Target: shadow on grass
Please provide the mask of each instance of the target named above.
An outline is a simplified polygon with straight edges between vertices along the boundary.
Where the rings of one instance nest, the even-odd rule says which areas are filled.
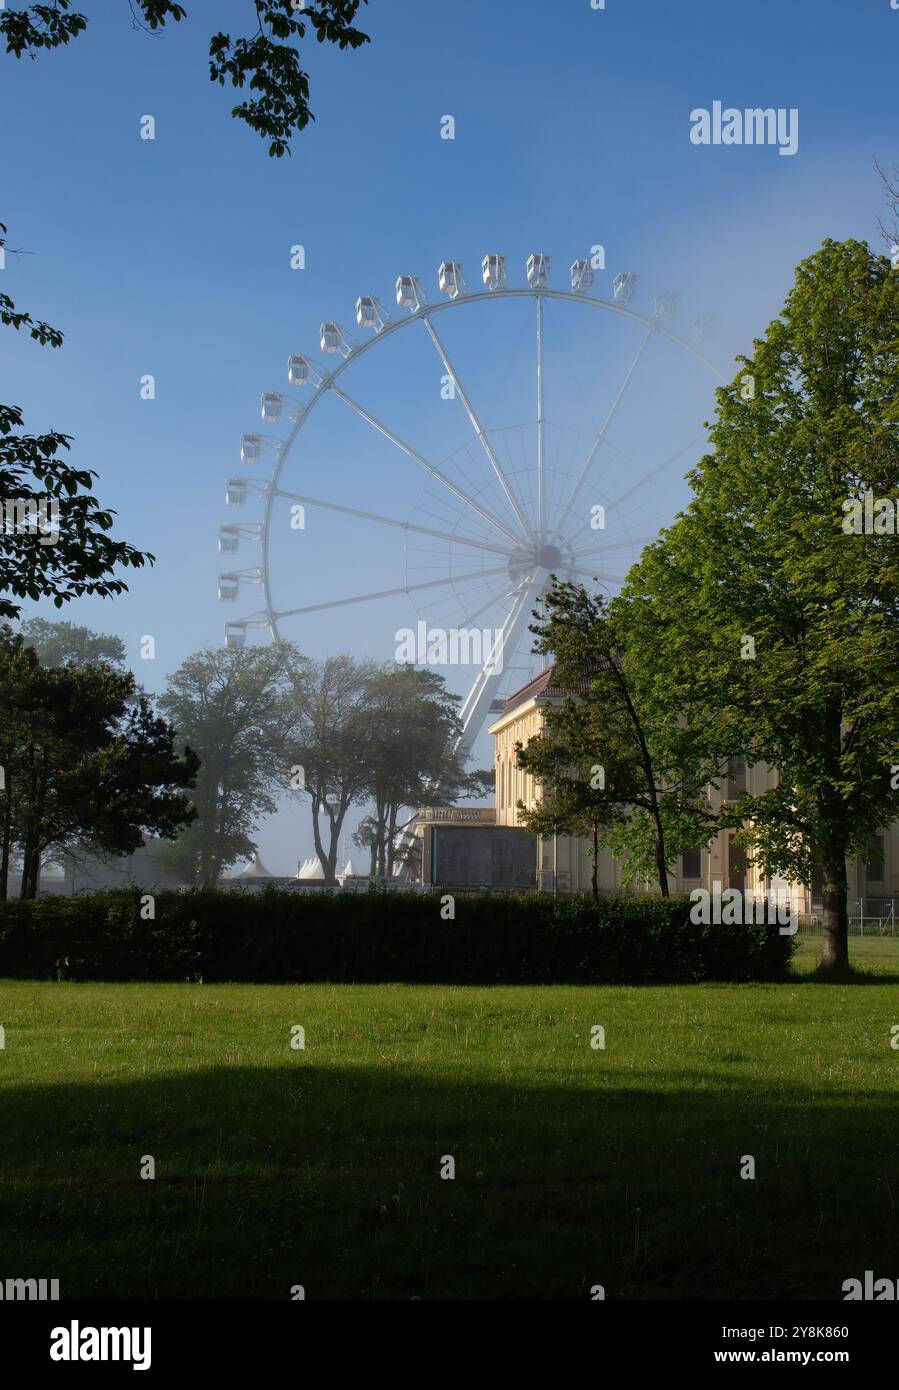
[[[786,977],[790,984],[899,984],[899,974],[889,974],[881,970],[869,970],[863,966],[849,965],[846,970],[824,971],[819,964],[814,970],[797,970],[793,966],[793,972]]]
[[[899,974],[880,973],[860,967],[849,966],[845,971],[831,972],[823,972],[820,966],[810,971],[795,972],[787,977],[790,983],[825,985],[899,985]]]
[[[604,1076],[554,1089],[510,1078],[496,1063],[487,1074],[421,1075],[398,1069],[322,1068],[301,1053],[285,1067],[226,1067],[132,1081],[7,1090],[3,1102],[3,1160],[0,1172],[0,1277],[59,1277],[63,1297],[289,1298],[292,1285],[303,1284],[308,1299],[589,1299],[592,1285],[603,1284],[608,1298],[840,1298],[842,1281],[872,1268],[878,1275],[899,1275],[895,1190],[895,1098],[888,1092],[853,1093],[782,1088],[769,1094],[736,1071],[729,1085],[677,1069]],[[155,1180],[138,1177],[143,1155],[156,1159]],[[755,1180],[739,1177],[746,1154],[756,1160]],[[455,1160],[455,1179],[440,1179],[446,1155]]]

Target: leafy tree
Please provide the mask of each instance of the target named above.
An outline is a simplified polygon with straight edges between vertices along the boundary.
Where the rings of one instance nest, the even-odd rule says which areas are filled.
[[[379,667],[371,661],[357,661],[349,655],[337,655],[319,663],[310,661],[292,667],[292,720],[287,763],[303,770],[303,786],[293,788],[309,797],[315,848],[327,885],[335,884],[340,838],[349,807],[366,799],[367,787],[365,759],[368,687]]]
[[[829,242],[800,265],[787,301],[731,384],[720,389],[710,452],[690,476],[694,496],[688,509],[632,569],[627,587],[646,652],[656,655],[660,697],[675,715],[702,729],[711,749],[776,768],[776,788],[744,796],[722,821],[735,825],[766,875],[782,874],[809,884],[814,863],[823,866],[823,971],[839,973],[848,965],[847,855],[871,858],[876,832],[899,816],[899,792],[890,773],[899,749],[899,542],[895,533],[899,462],[899,274],[861,242]],[[854,517],[873,507],[879,499],[876,525],[855,535]]]
[[[290,153],[290,138],[315,118],[309,106],[309,79],[301,64],[301,54],[291,41],[303,40],[309,31],[319,43],[332,42],[342,49],[356,49],[370,40],[352,24],[364,0],[309,0],[304,6],[292,0],[250,0],[255,19],[256,32],[235,38],[225,32],[214,33],[209,43],[210,79],[218,84],[256,93],[233,108],[231,114],[270,141],[269,155],[279,157]],[[6,52],[20,58],[67,45],[87,28],[87,16],[71,8],[72,0],[58,0],[0,12],[0,34],[6,41]],[[138,14],[149,31],[156,32],[187,17],[186,8],[175,0],[129,0],[132,15]]]
[[[8,679],[16,669],[20,679],[12,679],[7,686],[3,703],[6,718],[0,736],[0,765],[3,769],[2,783],[6,778],[6,768],[11,778],[15,752],[28,740],[28,704],[21,710],[18,696],[33,688],[33,680],[24,678],[38,667],[54,667],[73,664],[78,666],[103,662],[111,666],[122,667],[125,659],[125,645],[117,636],[96,634],[85,627],[66,622],[55,623],[36,617],[22,623],[18,641],[7,649],[7,658],[14,649],[18,662],[7,661],[3,668]],[[0,899],[6,896],[13,840],[12,800],[3,796],[0,785]]]
[[[444,678],[433,672],[408,666],[382,668],[368,681],[364,704],[364,732],[360,740],[365,788],[374,802],[374,810],[357,832],[356,843],[370,849],[372,875],[392,876],[395,868],[398,836],[409,825],[401,820],[404,809],[412,809],[426,801],[441,805],[451,804],[461,795],[482,796],[493,773],[467,773],[455,747],[461,730],[457,713],[458,697],[446,693]]]
[[[887,220],[880,219],[879,226],[883,237],[890,248],[892,263],[896,269],[896,255],[899,250],[899,166],[895,165],[887,172],[875,161],[875,167],[879,174],[888,210]]]
[[[640,877],[656,878],[663,896],[669,896],[668,869],[677,854],[710,838],[712,821],[697,793],[712,765],[695,733],[658,705],[654,676],[658,654],[653,652],[647,665],[642,649],[628,641],[629,615],[623,603],[609,605],[601,595],[589,593],[584,585],[555,581],[537,613],[535,651],[555,656],[554,682],[570,693],[560,707],[546,706],[544,732],[517,752],[518,764],[542,783],[542,802],[528,812],[520,802],[521,820],[537,833],[560,832],[587,837],[593,865],[593,892],[597,892],[597,861],[600,845],[609,845],[624,862],[625,883]]]
[[[6,895],[12,847],[18,847],[22,862],[22,898],[36,895],[41,862],[47,851],[82,847],[93,852],[125,854],[143,845],[143,832],[172,837],[193,815],[182,792],[191,785],[198,763],[193,754],[175,755],[172,728],[155,714],[146,695],[138,690],[133,675],[104,664],[44,668],[22,638],[6,628],[0,632],[0,727],[3,731],[3,842],[0,895]]]
[[[126,589],[124,581],[111,577],[116,566],[139,567],[154,558],[110,537],[114,513],[102,509],[91,493],[94,472],[73,468],[61,454],[70,447],[70,437],[53,431],[40,435],[23,434],[24,419],[19,407],[0,404],[0,567],[0,618],[17,618],[22,607],[16,599],[51,597],[56,606],[84,594],[114,595]],[[15,329],[27,329],[31,337],[43,345],[60,347],[64,335],[16,307],[10,296],[0,292],[0,322]],[[14,503],[37,505],[39,496],[47,509],[58,507],[58,526],[42,531],[20,511],[10,515],[8,508]],[[4,247],[6,227],[0,223],[0,248]]]
[[[286,702],[289,690],[288,665],[297,655],[284,643],[266,647],[224,648],[192,654],[170,678],[158,705],[175,726],[180,744],[199,755],[200,765],[192,801],[197,817],[174,844],[158,848],[157,857],[170,872],[188,882],[214,885],[226,868],[256,851],[252,834],[262,816],[277,811],[276,793],[286,777],[286,741],[292,717]]]
[[[112,634],[96,634],[87,627],[67,622],[51,622],[39,617],[34,617],[22,623],[20,628],[26,646],[33,648],[41,664],[52,667],[70,664],[81,665],[103,663],[121,668],[125,661],[125,645],[121,638]]]

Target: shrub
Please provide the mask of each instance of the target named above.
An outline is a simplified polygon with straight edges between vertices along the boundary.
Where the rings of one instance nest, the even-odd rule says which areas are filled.
[[[0,977],[117,981],[375,982],[444,983],[615,983],[772,980],[785,975],[795,941],[769,925],[705,926],[689,921],[689,900],[628,897],[605,899],[480,894],[455,897],[455,921],[441,918],[441,895],[375,890],[364,893],[298,893],[271,888],[259,893],[211,889],[156,893],[153,920],[143,920],[139,887],[68,898],[54,897],[0,903]]]

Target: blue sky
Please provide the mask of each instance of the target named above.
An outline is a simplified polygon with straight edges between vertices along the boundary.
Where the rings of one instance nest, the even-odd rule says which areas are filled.
[[[356,295],[377,294],[393,315],[395,275],[415,272],[433,300],[439,261],[458,258],[473,289],[485,251],[507,254],[510,282],[522,286],[529,251],[553,254],[552,284],[565,288],[569,263],[600,243],[607,253],[594,292],[605,298],[618,269],[640,275],[634,308],[649,314],[657,290],[677,288],[682,306],[673,327],[689,339],[695,318],[715,319],[716,335],[702,349],[723,374],[780,307],[796,264],[827,236],[877,239],[881,197],[872,161],[899,162],[895,101],[899,16],[888,0],[608,0],[603,12],[583,0],[372,0],[359,21],[373,41],[357,54],[307,46],[316,124],[295,140],[292,159],[270,160],[260,139],[228,115],[235,97],[208,82],[206,49],[212,30],[252,31],[250,0],[186,0],[188,19],[159,37],[133,32],[127,0],[81,0],[90,27],[68,50],[21,62],[2,57],[2,219],[28,255],[8,257],[1,283],[17,302],[66,331],[65,348],[55,353],[0,334],[3,399],[22,405],[31,429],[59,428],[75,437],[74,460],[99,472],[98,496],[119,513],[118,533],[158,557],[119,600],[72,603],[63,616],[124,637],[137,676],[154,691],[192,650],[221,644],[224,619],[252,612],[260,600],[250,592],[232,610],[216,600],[218,525],[256,520],[259,511],[227,512],[223,483],[240,472],[238,437],[257,428],[260,392],[285,389],[288,354],[318,351],[319,324],[335,318],[352,330]],[[311,416],[307,441],[285,478],[290,489],[440,528],[459,520],[405,456],[332,399]],[[345,389],[432,460],[491,495],[461,403],[440,400],[442,367],[419,325],[375,349],[345,376]],[[634,325],[553,302],[547,307],[547,452],[563,483],[607,411],[639,341]],[[436,320],[484,421],[525,489],[530,460],[533,386],[531,302],[515,301],[449,311]],[[272,561],[282,608],[399,586],[437,572],[434,549],[402,549],[400,533],[309,515],[303,533],[279,524]],[[585,503],[613,499],[641,472],[701,435],[716,378],[681,350],[652,343]],[[389,659],[398,627],[419,617],[449,627],[467,596],[455,589],[413,603],[408,597],[312,617],[285,631],[313,656],[342,650]],[[689,139],[691,109],[723,104],[799,109],[799,153],[782,158],[773,147],[696,147]],[[686,500],[681,476],[701,450],[700,442],[641,492],[621,521],[628,538],[651,534]],[[263,859],[284,872],[312,851],[306,811],[280,814],[259,834]],[[142,635],[156,636],[156,662],[140,661]],[[142,115],[156,117],[156,140],[138,139]],[[140,377],[155,375],[156,400],[140,400]],[[290,247],[305,246],[306,270],[290,270]],[[442,116],[455,117],[456,139],[440,140]],[[253,546],[242,546],[236,568],[256,565]]]

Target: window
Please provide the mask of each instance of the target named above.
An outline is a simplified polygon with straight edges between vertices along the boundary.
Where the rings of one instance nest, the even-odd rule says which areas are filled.
[[[748,858],[746,848],[736,843],[736,833],[732,831],[728,836],[727,842],[728,854],[728,867],[727,888],[736,889],[745,894],[747,887]]]
[[[746,768],[744,760],[741,756],[733,756],[728,759],[726,791],[726,800],[736,800],[746,788]]]
[[[701,878],[701,849],[697,848],[683,852],[681,857],[682,867],[682,878],[685,880],[697,880]]]
[[[884,864],[883,860],[884,850],[884,838],[881,834],[875,837],[875,848],[872,852],[871,857],[865,862],[865,877],[866,887],[874,886],[881,887],[884,881]]]

